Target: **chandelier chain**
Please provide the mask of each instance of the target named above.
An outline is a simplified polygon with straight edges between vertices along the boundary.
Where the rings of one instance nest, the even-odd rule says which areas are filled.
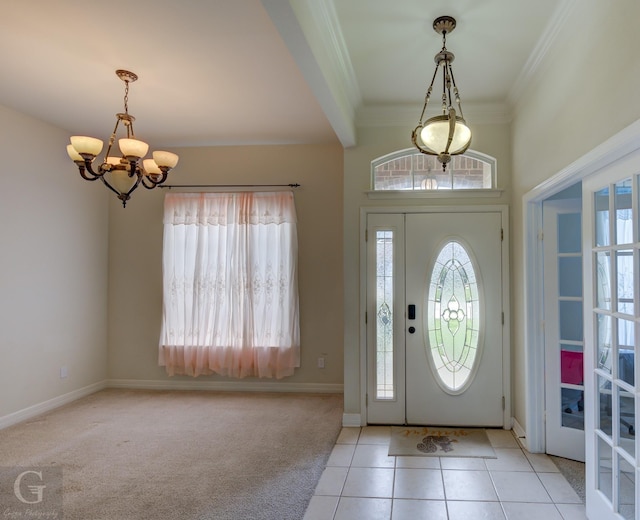
[[[128,102],[129,86],[129,82],[128,80],[124,80],[125,82],[125,86],[124,103],[125,113],[128,114]]]
[[[456,27],[456,20],[449,16],[442,16],[433,21],[433,29],[442,36],[442,48],[434,57],[436,66],[427,91],[418,124],[411,134],[411,140],[419,151],[428,155],[436,155],[444,171],[452,156],[464,153],[468,148],[471,142],[471,132],[464,119],[461,105],[460,94],[455,79],[452,66],[455,56],[446,49],[446,35]],[[434,116],[423,122],[431,96],[434,94],[433,89],[439,70],[442,69],[441,95],[440,97],[442,114]],[[457,110],[453,107],[457,104]]]

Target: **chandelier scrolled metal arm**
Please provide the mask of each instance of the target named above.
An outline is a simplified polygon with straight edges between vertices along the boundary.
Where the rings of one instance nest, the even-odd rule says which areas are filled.
[[[150,190],[165,182],[171,169],[177,165],[178,155],[165,151],[154,151],[152,159],[142,159],[148,152],[149,144],[136,139],[133,127],[134,117],[128,113],[128,103],[129,83],[138,80],[137,74],[124,70],[117,70],[116,73],[121,80],[125,82],[124,113],[117,113],[115,127],[110,137],[104,158],[97,168],[92,167],[94,160],[102,151],[103,143],[100,139],[84,136],[71,136],[71,144],[67,145],[67,153],[78,167],[81,177],[86,180],[93,181],[100,179],[106,187],[115,193],[125,207],[133,192],[141,185]],[[111,152],[121,122],[126,130],[126,137],[118,140],[121,156],[112,156]]]
[[[464,118],[458,89],[451,64],[455,58],[454,54],[446,49],[446,35],[455,29],[456,23],[454,18],[447,16],[443,16],[436,19],[433,23],[434,30],[442,35],[443,42],[442,49],[434,57],[436,67],[427,91],[418,124],[412,132],[411,138],[413,143],[419,151],[425,154],[437,156],[438,160],[443,166],[443,172],[453,156],[464,153],[468,148],[471,142],[471,133]],[[439,70],[442,70],[442,84],[441,107],[442,113],[424,121],[425,116]],[[457,106],[457,112],[453,105]]]

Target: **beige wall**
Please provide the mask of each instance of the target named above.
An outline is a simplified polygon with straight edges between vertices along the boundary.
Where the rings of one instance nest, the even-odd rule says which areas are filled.
[[[107,286],[107,241],[108,213],[107,198],[103,187],[81,180],[76,167],[66,156],[67,133],[0,105],[0,154],[3,158],[0,168],[1,187],[0,194],[0,331],[0,419],[24,409],[104,381],[106,376]],[[60,379],[61,366],[68,367],[68,378]]]
[[[552,176],[613,135],[640,118],[640,61],[638,57],[640,38],[637,23],[640,18],[640,3],[635,0],[621,0],[613,3],[594,0],[578,1],[562,31],[517,106],[513,127],[513,251],[514,381],[525,380],[524,339],[524,297],[522,197],[531,189]],[[515,417],[522,426],[526,426],[525,388],[523,384],[518,384],[515,395]]]
[[[293,376],[279,381],[283,386],[289,383],[341,385],[343,380],[343,295],[342,186],[343,152],[339,145],[297,145],[289,146],[204,147],[174,149],[181,157],[167,184],[279,184],[298,183],[302,185],[294,191],[298,220],[300,313],[301,327],[301,366]],[[218,382],[223,381],[238,381],[217,376],[179,377],[169,378],[157,362],[162,302],[162,225],[164,190],[147,191],[141,188],[123,210],[116,199],[111,201],[109,247],[109,378],[113,380]],[[317,369],[317,359],[320,355],[326,357],[326,369]],[[268,383],[276,380],[262,379]]]
[[[345,414],[359,414],[363,412],[360,407],[360,388],[361,380],[366,374],[360,374],[360,322],[359,318],[360,300],[360,267],[359,263],[360,233],[360,208],[367,206],[412,206],[465,204],[506,204],[510,202],[511,180],[510,133],[509,125],[505,123],[492,125],[471,125],[474,137],[472,149],[496,157],[498,165],[498,188],[505,190],[501,196],[494,198],[463,199],[457,198],[400,200],[396,199],[369,199],[366,192],[370,190],[371,161],[377,158],[395,151],[413,147],[410,140],[411,127],[387,127],[359,129],[358,146],[345,151],[344,169],[344,215],[345,329]]]

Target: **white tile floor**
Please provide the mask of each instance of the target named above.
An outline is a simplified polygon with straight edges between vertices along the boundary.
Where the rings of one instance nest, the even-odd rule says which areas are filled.
[[[497,459],[415,457],[391,457],[387,455],[391,427],[343,428],[331,454],[303,520],[511,520],[586,520],[584,505],[547,455],[531,454],[521,449],[511,431],[486,430],[497,455]]]

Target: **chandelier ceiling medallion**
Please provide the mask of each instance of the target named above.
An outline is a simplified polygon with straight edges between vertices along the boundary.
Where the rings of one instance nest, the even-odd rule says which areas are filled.
[[[165,151],[154,151],[151,158],[142,160],[149,150],[149,144],[136,139],[133,127],[134,117],[128,113],[128,102],[129,84],[137,80],[138,76],[132,72],[125,70],[116,70],[116,74],[125,84],[124,113],[116,113],[116,125],[110,137],[104,159],[95,171],[92,164],[103,148],[103,140],[85,136],[70,136],[71,144],[67,145],[67,153],[77,166],[83,179],[93,181],[100,179],[106,187],[115,193],[125,207],[133,191],[141,184],[148,189],[152,189],[166,181],[169,172],[178,163],[178,155]],[[121,156],[110,155],[120,122],[126,129],[126,137],[118,140]]]
[[[420,152],[430,155],[435,155],[442,164],[444,171],[452,156],[464,153],[468,148],[471,142],[471,132],[464,119],[458,89],[456,85],[451,64],[454,60],[454,54],[446,49],[446,35],[454,30],[456,26],[456,20],[449,16],[441,16],[434,20],[433,27],[436,32],[442,35],[443,43],[442,49],[435,55],[434,59],[436,66],[431,82],[426,93],[421,115],[418,124],[412,133],[411,140]],[[442,113],[423,121],[432,92],[434,83],[440,69],[442,70]],[[457,112],[453,104],[457,105]]]

